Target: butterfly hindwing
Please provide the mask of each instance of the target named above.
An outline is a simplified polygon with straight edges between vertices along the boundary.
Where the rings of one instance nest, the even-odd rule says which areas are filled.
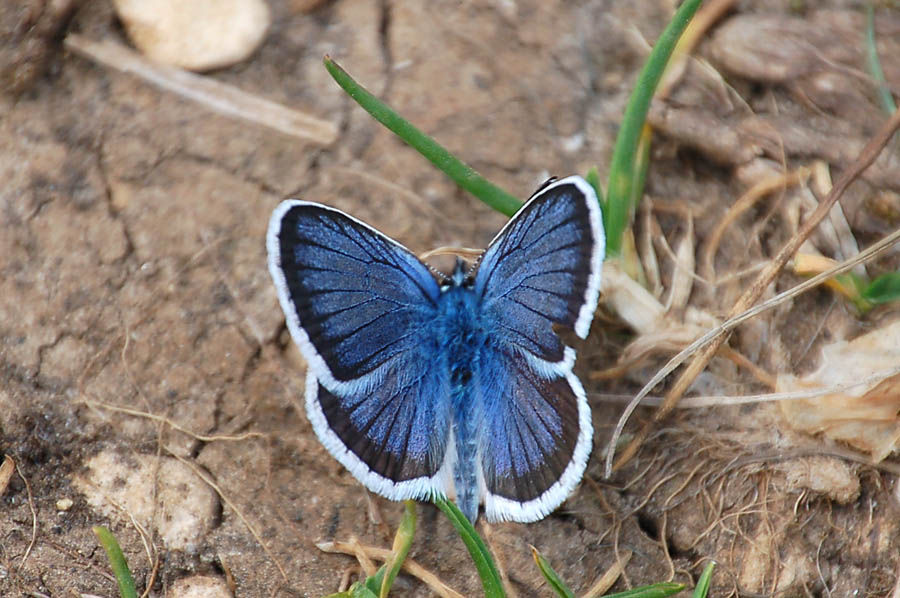
[[[486,353],[479,370],[480,386],[484,395],[484,417],[481,440],[481,466],[485,490],[485,511],[489,520],[533,521],[543,518],[563,501],[580,481],[590,453],[592,432],[589,407],[582,386],[570,369],[575,354],[572,349],[567,349],[568,356],[563,367],[542,363],[522,353],[499,350]]]
[[[309,364],[306,392],[307,412],[316,433],[327,449],[367,487],[392,499],[423,498],[445,487],[440,471],[447,450],[449,418],[446,412],[446,378],[441,372],[420,368],[420,364],[429,360],[429,344],[425,332],[441,290],[426,266],[404,247],[366,225],[337,210],[310,202],[291,200],[281,203],[271,217],[268,234],[269,266],[291,334]]]

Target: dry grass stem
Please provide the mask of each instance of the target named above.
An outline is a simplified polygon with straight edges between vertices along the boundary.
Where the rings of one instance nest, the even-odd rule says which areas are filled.
[[[474,248],[443,246],[424,252],[418,256],[420,260],[424,261],[434,256],[447,255],[457,256],[465,259],[469,261],[477,260],[483,254],[484,250]]]
[[[493,528],[491,524],[483,521],[482,526],[484,534],[484,539],[491,554],[494,555],[495,564],[501,579],[502,584],[508,598],[518,598],[518,594],[511,582],[506,564],[493,540]]]
[[[80,56],[125,73],[130,73],[160,88],[198,103],[211,111],[266,127],[283,134],[311,141],[321,145],[329,145],[337,139],[338,129],[335,124],[286,107],[207,77],[200,76],[177,68],[152,62],[123,45],[110,40],[93,41],[77,34],[71,33],[65,38],[64,45]]]
[[[632,551],[626,550],[622,555],[591,587],[585,594],[583,598],[597,598],[605,594],[622,574],[632,556]]]
[[[36,542],[37,530],[37,513],[34,504],[33,496],[30,484],[22,472],[19,464],[16,461],[15,466],[16,472],[25,485],[29,507],[32,517],[32,532],[30,542],[21,560],[20,568],[23,568]]]
[[[107,410],[150,420],[164,425],[175,430],[183,433],[202,442],[223,441],[240,441],[252,438],[264,438],[268,435],[258,432],[248,432],[237,435],[205,435],[194,432],[166,417],[146,412],[113,405],[90,399],[79,399],[75,404],[83,404],[91,408]]]
[[[671,282],[669,286],[669,294],[664,304],[667,312],[673,309],[681,310],[688,304],[695,275],[695,244],[693,218],[688,215],[687,222],[687,228],[682,238],[678,243],[673,256],[673,269]]]
[[[362,572],[368,577],[374,576],[377,572],[378,568],[366,552],[363,546],[355,536],[352,536],[346,545],[353,550],[353,554],[358,562]]]
[[[660,381],[680,363],[695,351],[700,350],[678,378],[652,420],[646,423],[625,449],[616,463],[616,469],[631,459],[647,436],[653,423],[661,420],[674,406],[728,337],[726,333],[742,322],[773,306],[773,301],[781,298],[783,294],[752,309],[751,308],[822,219],[826,217],[834,204],[852,182],[867,168],[872,164],[900,126],[900,110],[898,110],[863,149],[857,159],[844,172],[832,190],[815,211],[758,276],[749,289],[744,293],[731,310],[732,316],[724,323],[691,345],[670,361],[663,369],[671,367],[663,376],[656,375],[638,394],[633,402],[634,406]],[[862,262],[875,252],[891,245],[900,237],[900,231],[896,231],[854,258],[843,263],[840,272],[845,271]],[[607,476],[612,474],[616,443],[633,408],[629,406],[618,423],[607,449],[605,471]],[[795,287],[790,291],[796,293],[801,287],[805,290],[819,284],[839,272],[835,271],[826,276],[820,275]]]
[[[810,174],[810,168],[802,167],[791,172],[775,177],[768,178],[759,182],[747,191],[731,205],[729,209],[709,236],[701,257],[701,276],[710,281],[714,281],[716,277],[714,266],[714,258],[726,231],[739,217],[753,206],[758,201],[772,193],[784,190],[789,187],[803,184],[808,178]]]
[[[439,578],[412,559],[408,558],[404,561],[402,568],[406,572],[424,583],[442,598],[466,598],[461,594],[443,583]],[[315,544],[318,548],[324,552],[357,556],[357,548],[347,542],[332,541]],[[359,544],[359,548],[370,558],[386,563],[394,554],[391,550]]]

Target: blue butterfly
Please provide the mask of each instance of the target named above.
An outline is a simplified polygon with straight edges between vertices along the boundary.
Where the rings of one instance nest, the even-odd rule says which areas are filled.
[[[327,450],[370,490],[393,500],[453,496],[462,512],[474,523],[482,502],[488,520],[538,521],[559,506],[581,480],[592,446],[591,412],[581,383],[572,371],[576,353],[559,339],[553,325],[573,328],[578,337],[586,338],[598,300],[605,239],[597,196],[586,180],[573,176],[545,185],[513,216],[470,270],[459,260],[451,276],[435,273],[404,246],[339,210],[311,202],[287,199],[274,210],[267,232],[268,264],[291,335],[308,362],[306,409],[314,431]]]

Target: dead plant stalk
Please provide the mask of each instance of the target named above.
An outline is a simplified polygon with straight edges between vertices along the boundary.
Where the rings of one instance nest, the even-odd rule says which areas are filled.
[[[831,209],[852,182],[862,174],[875,160],[900,126],[900,110],[897,110],[863,149],[857,158],[843,173],[825,198],[794,235],[764,269],[736,303],[729,314],[729,319],[738,316],[752,307],[816,227],[829,213]],[[604,476],[608,477],[632,458],[648,435],[653,425],[659,422],[672,410],[684,393],[706,366],[729,336],[731,328],[722,328],[701,347],[688,365],[679,376],[651,420],[645,423],[614,463],[615,447],[628,416],[633,409],[628,409],[620,420],[607,448]],[[660,381],[655,377],[641,389],[632,402],[635,406]],[[671,365],[672,369],[680,365],[680,361]],[[663,368],[670,368],[671,362]],[[687,359],[687,354],[680,359]]]

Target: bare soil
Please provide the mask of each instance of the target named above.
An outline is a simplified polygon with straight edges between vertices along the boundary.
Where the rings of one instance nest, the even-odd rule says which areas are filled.
[[[19,469],[0,496],[0,596],[115,596],[116,588],[91,526],[109,525],[124,548],[140,589],[161,597],[180,578],[199,573],[227,579],[239,597],[321,596],[335,591],[356,559],[320,552],[318,541],[351,539],[387,548],[403,507],[368,495],[318,444],[302,409],[304,362],[290,342],[265,265],[264,231],[273,206],[290,196],[336,205],[420,252],[443,245],[484,247],[505,219],[463,192],[353,104],[330,79],[320,61],[327,52],[378,95],[497,184],[525,199],[546,177],[606,169],[623,109],[648,48],[671,16],[671,3],[541,0],[325,2],[305,13],[298,3],[272,0],[273,25],[262,48],[247,62],[208,76],[339,125],[339,140],[326,147],[240,122],[62,50],[66,31],[124,42],[120,26],[106,2],[56,3],[32,2],[0,4],[0,148],[0,450],[14,458]],[[527,546],[538,547],[580,596],[627,551],[633,555],[614,590],[670,579],[691,584],[709,559],[719,561],[712,596],[886,596],[897,576],[900,523],[894,475],[823,441],[789,432],[772,405],[681,411],[665,421],[633,461],[608,481],[602,478],[602,451],[623,405],[609,395],[631,395],[670,354],[669,347],[611,380],[590,375],[613,366],[634,334],[604,311],[579,349],[579,370],[593,399],[596,448],[583,485],[559,511],[536,524],[479,524],[516,594],[549,596]],[[636,238],[655,237],[664,289],[677,272],[660,239],[672,247],[690,233],[701,279],[673,319],[698,309],[714,319],[726,313],[749,280],[738,274],[771,256],[795,230],[804,190],[790,188],[760,201],[730,226],[712,260],[713,273],[701,269],[704,243],[736,199],[766,175],[822,160],[837,175],[885,118],[865,67],[863,10],[854,2],[792,2],[741,1],[705,35],[679,87],[652,111],[655,136],[645,204],[637,220]],[[149,552],[123,508],[105,515],[89,505],[74,483],[99,452],[183,459],[218,484],[218,506],[197,544],[186,550],[169,550],[148,520]],[[771,374],[812,370],[820,343],[869,331],[897,314],[889,307],[863,319],[828,291],[815,291],[739,329],[730,345]],[[841,202],[861,247],[879,238],[900,223],[900,173],[896,143]],[[452,527],[431,505],[421,505],[412,558],[468,597],[482,592],[473,567]],[[695,385],[695,393],[736,395],[769,390],[752,373],[718,357]],[[900,87],[900,13],[879,9],[876,31],[887,82]],[[432,596],[427,586],[402,574],[395,591],[398,596]],[[896,254],[876,264],[876,270],[897,269]],[[785,273],[773,293],[799,280]],[[653,415],[639,410],[632,427]]]

